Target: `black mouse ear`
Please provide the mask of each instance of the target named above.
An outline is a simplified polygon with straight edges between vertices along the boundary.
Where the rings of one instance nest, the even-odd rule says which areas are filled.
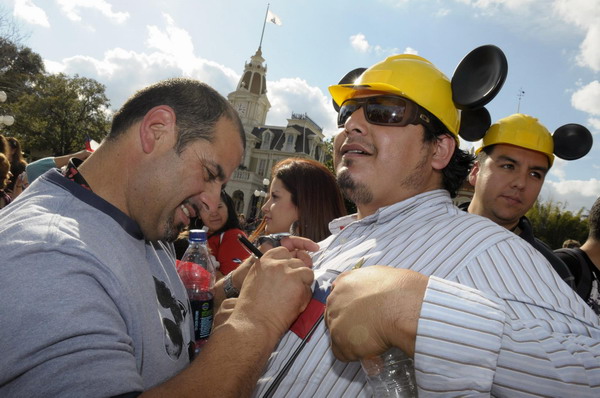
[[[338,84],[351,84],[355,82],[358,78],[367,68],[357,68],[349,72],[340,80]],[[332,98],[332,104],[336,112],[339,112],[339,106]]]
[[[485,134],[491,125],[491,117],[488,111],[485,107],[473,110],[465,110],[461,111],[461,119],[459,135],[462,139],[473,142],[482,139]]]
[[[553,134],[554,154],[559,157],[566,160],[576,160],[586,155],[591,149],[593,142],[592,134],[590,132],[586,127],[578,124],[567,124],[558,128]]]
[[[479,108],[484,106],[492,100],[500,90],[503,85],[508,73],[508,65],[506,57],[500,48],[493,45],[485,45],[475,49],[465,56],[457,67],[453,75],[451,82],[454,103],[460,110],[470,110]]]

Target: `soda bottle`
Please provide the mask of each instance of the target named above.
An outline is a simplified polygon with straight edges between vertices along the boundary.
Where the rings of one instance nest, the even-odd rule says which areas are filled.
[[[366,374],[366,377],[370,386],[373,391],[373,398],[394,398],[417,397],[416,380],[415,380],[413,360],[406,355],[403,351],[396,347],[393,347],[381,355],[361,360],[361,365]]]
[[[201,348],[206,342],[210,334],[212,326],[214,309],[214,295],[213,291],[215,282],[215,268],[208,250],[206,239],[206,231],[198,229],[189,230],[189,245],[182,258],[178,263],[178,273],[187,291],[190,302],[191,310],[191,314],[194,326],[195,340],[195,353],[198,354]]]

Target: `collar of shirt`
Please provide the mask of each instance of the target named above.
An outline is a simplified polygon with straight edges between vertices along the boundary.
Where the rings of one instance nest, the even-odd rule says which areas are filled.
[[[379,209],[373,214],[360,220],[357,219],[357,213],[339,218],[335,219],[329,223],[330,232],[335,235],[351,224],[355,222],[363,224],[384,224],[394,220],[394,222],[399,223],[411,217],[415,210],[424,206],[428,206],[433,208],[437,207],[441,204],[452,204],[449,193],[445,190],[441,189],[437,189],[419,194],[407,199]]]

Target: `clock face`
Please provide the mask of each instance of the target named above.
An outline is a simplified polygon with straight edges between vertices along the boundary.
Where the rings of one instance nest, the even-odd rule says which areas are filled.
[[[237,105],[237,112],[242,116],[246,114],[246,111],[247,107],[245,103],[241,103]]]

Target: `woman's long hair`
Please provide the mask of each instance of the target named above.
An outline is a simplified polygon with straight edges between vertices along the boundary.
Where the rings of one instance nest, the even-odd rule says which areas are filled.
[[[288,158],[277,163],[273,168],[271,174],[272,179],[277,178],[291,194],[292,203],[297,207],[299,218],[296,224],[292,226],[296,235],[308,238],[316,242],[323,240],[331,234],[328,227],[329,222],[347,214],[342,194],[333,173],[322,164],[312,159],[296,158]],[[249,239],[253,241],[263,234],[265,229],[265,222],[264,218]]]
[[[6,140],[9,146],[13,149],[13,153],[11,158],[9,160],[11,164],[11,165],[20,163],[25,162],[25,160],[23,156],[21,145],[19,141],[16,138],[12,137],[7,137]]]

